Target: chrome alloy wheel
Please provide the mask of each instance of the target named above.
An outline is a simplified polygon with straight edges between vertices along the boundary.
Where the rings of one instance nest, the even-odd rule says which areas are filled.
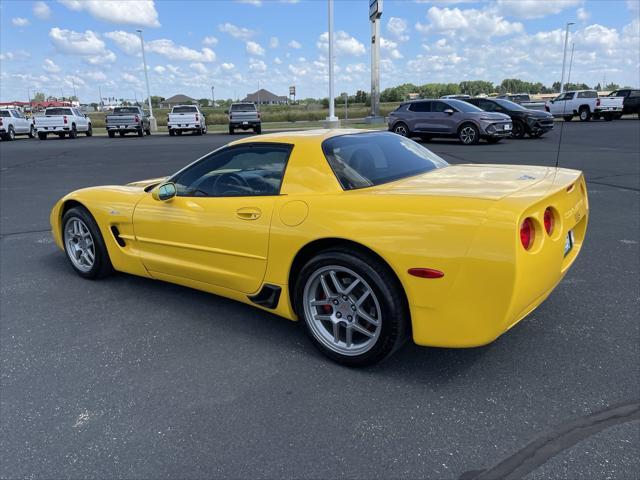
[[[315,338],[329,349],[339,354],[349,356],[360,355],[370,350],[376,343],[380,335],[382,318],[380,305],[375,293],[366,281],[360,275],[345,267],[332,265],[318,269],[308,279],[303,292],[304,309],[307,322]]]
[[[80,219],[76,217],[72,217],[67,222],[64,228],[64,240],[66,248],[66,253],[70,260],[77,269],[85,273],[91,270],[95,261],[95,247],[93,238],[86,224]]]
[[[400,124],[395,127],[394,128],[394,133],[395,133],[404,137],[407,137],[408,133],[407,129],[404,124]]]
[[[476,136],[476,132],[474,128],[470,126],[467,126],[462,129],[460,133],[460,137],[462,141],[465,144],[469,144],[474,142]]]

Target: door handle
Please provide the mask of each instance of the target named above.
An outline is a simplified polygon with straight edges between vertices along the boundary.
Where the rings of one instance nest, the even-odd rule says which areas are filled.
[[[261,210],[257,208],[244,207],[246,208],[239,208],[236,212],[237,217],[244,220],[255,220],[261,217]]]

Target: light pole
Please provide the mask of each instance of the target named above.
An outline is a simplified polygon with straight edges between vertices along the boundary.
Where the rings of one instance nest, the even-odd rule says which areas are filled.
[[[566,25],[564,48],[563,58],[562,71],[561,78],[560,93],[564,93],[564,84],[565,66],[567,50],[569,31],[569,27],[575,23],[569,21]]]
[[[214,91],[214,86],[211,86],[211,92],[212,104],[212,108],[215,108]]]
[[[153,115],[151,98],[149,84],[148,73],[145,53],[143,37],[141,29],[137,29],[140,38],[144,69],[146,84],[148,99],[149,114],[150,126],[150,131],[157,131],[157,124],[156,120]]]
[[[382,14],[383,0],[370,0],[369,19],[371,23],[371,114],[364,120],[368,123],[384,123],[384,117],[381,117],[379,111],[380,97],[380,19]]]
[[[569,84],[571,75],[573,58],[574,52],[575,43],[573,41],[571,51],[570,60],[567,78],[567,84]]]
[[[333,0],[328,0],[328,53],[329,75],[329,114],[324,123],[325,128],[336,128],[340,126],[340,121],[335,115],[334,81],[334,68],[333,45],[334,40],[333,33]]]

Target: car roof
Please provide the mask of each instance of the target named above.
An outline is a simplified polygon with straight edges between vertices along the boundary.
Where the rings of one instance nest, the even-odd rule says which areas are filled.
[[[302,142],[316,142],[320,143],[329,138],[340,135],[353,134],[378,131],[379,130],[359,129],[351,129],[342,128],[338,129],[325,129],[305,130],[295,131],[277,132],[248,137],[231,142],[229,145],[238,145],[248,143],[285,143],[294,144]]]

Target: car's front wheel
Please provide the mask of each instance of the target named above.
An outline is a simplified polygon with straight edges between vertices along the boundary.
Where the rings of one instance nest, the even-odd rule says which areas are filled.
[[[30,128],[29,135],[28,133],[29,138],[33,139],[35,136],[35,129],[33,125],[31,125]]]
[[[387,357],[402,345],[406,339],[409,321],[409,315],[402,289],[389,267],[373,256],[349,249],[337,249],[320,253],[309,261],[302,269],[296,283],[294,305],[299,316],[304,322],[307,333],[321,352],[336,361],[349,366],[363,366],[375,363]]]
[[[517,120],[513,122],[513,127],[511,135],[514,138],[518,139],[522,139],[526,133],[526,129],[525,124],[521,121]]]
[[[64,249],[71,266],[81,276],[88,279],[93,279],[105,276],[112,272],[112,267],[104,241],[97,224],[89,212],[81,207],[75,207],[68,210],[64,215],[62,221],[63,229],[62,233]]]
[[[478,128],[474,124],[468,123],[461,126],[458,132],[458,137],[461,143],[465,145],[473,145],[478,143],[480,139]]]
[[[408,126],[404,123],[402,122],[398,122],[393,128],[393,132],[404,137],[408,137],[409,135],[409,130]]]

